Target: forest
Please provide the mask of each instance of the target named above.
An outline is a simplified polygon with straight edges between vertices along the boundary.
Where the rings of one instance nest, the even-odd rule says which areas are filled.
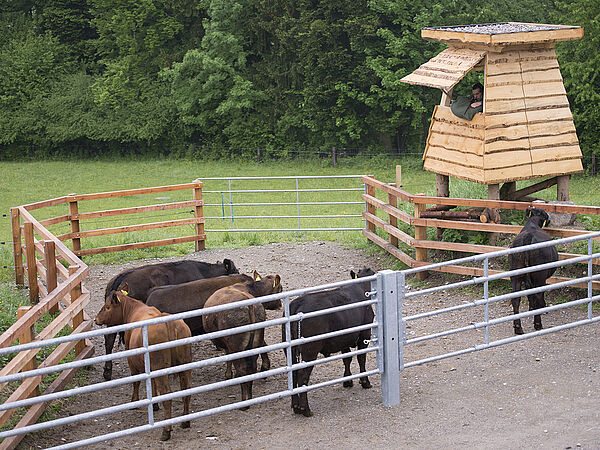
[[[421,39],[421,27],[510,21],[580,25],[586,30],[582,40],[556,44],[557,53],[586,164],[593,153],[599,153],[600,107],[600,3],[596,0],[524,0],[520,1],[446,0],[369,0],[362,2],[332,0],[5,0],[0,3],[0,159],[84,157],[109,157],[117,155],[167,156],[193,158],[250,157],[260,148],[266,157],[312,156],[332,147],[358,152],[397,154],[422,151],[432,109],[440,100],[439,90],[403,84],[399,80],[444,48],[442,44]]]

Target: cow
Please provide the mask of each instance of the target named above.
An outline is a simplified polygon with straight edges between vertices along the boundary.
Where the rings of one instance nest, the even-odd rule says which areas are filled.
[[[511,244],[510,249],[531,244],[550,241],[551,237],[541,229],[550,223],[548,213],[538,208],[531,208],[526,211],[527,222]],[[558,253],[555,246],[547,247],[508,255],[510,270],[514,270],[552,262],[558,261]],[[510,277],[513,294],[520,291],[523,283],[527,289],[545,286],[548,278],[554,274],[556,268],[549,268]],[[528,295],[529,309],[533,310],[545,307],[544,292]],[[513,324],[515,334],[520,335],[524,333],[522,328],[520,319],[515,319]],[[518,315],[521,298],[520,296],[512,299],[513,313]],[[534,330],[542,330],[541,315],[534,315]]]
[[[220,289],[210,296],[205,303],[205,308],[278,293],[283,291],[279,274],[262,277],[255,271],[253,280],[248,282],[240,283]],[[202,315],[203,328],[208,333],[265,321],[266,317],[265,309],[261,303],[214,313]],[[213,343],[219,348],[224,350],[229,354],[266,346],[264,339],[264,328],[259,329],[213,339]],[[255,355],[233,361],[237,378],[257,372],[257,355]],[[241,383],[241,401],[252,399],[252,381]],[[268,355],[264,352],[261,370],[267,370],[271,367]],[[227,362],[226,378],[232,378],[231,366],[233,362]],[[249,408],[244,406],[243,411]]]
[[[291,338],[296,339],[309,337],[372,323],[374,318],[373,308],[369,305],[309,318],[304,318],[301,322],[295,321],[291,323]],[[370,291],[370,282],[366,281],[333,289],[308,293],[293,300],[290,304],[290,314],[307,313],[366,300],[366,292]],[[348,353],[351,347],[362,349],[367,348],[371,335],[371,329],[359,331],[302,344],[292,347],[292,363],[296,364],[300,361],[314,361],[320,352],[326,357],[336,352]],[[310,417],[312,413],[309,406],[306,392],[292,395],[291,404],[294,413]],[[293,372],[293,388],[308,385],[313,365]],[[357,273],[350,271],[351,278],[361,278],[376,274],[370,268],[363,268]],[[351,376],[350,366],[352,357],[343,358],[345,368],[344,376]],[[361,372],[365,372],[366,354],[357,355],[358,362]],[[371,388],[371,384],[367,376],[360,377],[360,384],[365,389]],[[343,382],[343,387],[350,387],[354,384],[351,379]],[[282,327],[282,339],[286,342],[285,323]]]
[[[239,273],[232,260],[227,259],[222,262],[210,263],[190,260],[153,264],[125,270],[113,277],[108,283],[105,292],[105,301],[112,292],[121,289],[124,284],[128,285],[128,292],[130,296],[145,303],[150,290],[156,286],[180,284],[194,280]],[[113,350],[116,334],[105,335],[105,351],[108,356]],[[105,380],[110,380],[112,376],[112,361],[106,361],[103,376]]]
[[[114,326],[159,317],[166,315],[136,299],[129,297],[126,293],[127,283],[124,283],[122,291],[114,291],[110,293],[106,302],[95,318],[95,324],[100,325]],[[150,352],[150,370],[155,371],[178,365],[191,363],[191,344],[186,344],[175,347]],[[191,337],[191,333],[188,327],[181,319],[169,322],[148,326],[148,341],[150,345]],[[143,347],[142,327],[125,331],[125,348],[130,349]],[[152,378],[152,386],[153,396],[168,394],[170,390],[168,375]],[[144,354],[127,357],[131,375],[145,373]],[[191,370],[178,372],[181,390],[190,389],[191,379]],[[164,419],[171,419],[171,400],[163,401]],[[141,381],[137,381],[133,383],[132,403],[139,400],[139,386]],[[170,439],[172,426],[164,426],[160,440],[164,441]],[[189,415],[190,395],[183,397],[183,415]],[[181,428],[190,428],[190,421],[181,422]]]

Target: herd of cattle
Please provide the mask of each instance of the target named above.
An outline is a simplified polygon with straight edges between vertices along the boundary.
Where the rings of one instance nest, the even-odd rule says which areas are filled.
[[[278,293],[282,291],[280,275],[261,276],[255,271],[252,277],[239,273],[233,261],[226,259],[216,264],[189,260],[148,265],[123,271],[108,282],[105,293],[105,304],[95,318],[96,324],[111,326],[134,322]],[[149,326],[148,339],[150,345],[171,341],[205,333],[258,323],[266,320],[265,309],[279,309],[282,301],[276,300]],[[303,319],[300,330],[299,321],[291,322],[291,338],[309,337],[372,323],[374,319],[373,308],[369,305]],[[370,288],[370,282],[358,282],[343,287],[305,294],[290,302],[290,315],[305,313],[363,301]],[[326,356],[338,352],[348,353],[352,347],[366,348],[372,331],[368,329],[292,346],[292,363],[315,360],[320,353]],[[266,346],[263,327],[255,330],[213,339],[215,345],[229,354]],[[511,247],[547,241],[551,239],[541,228],[549,223],[548,215],[542,210],[534,208],[527,211],[527,222]],[[191,344],[150,353],[150,365],[152,371],[192,362]],[[510,270],[556,261],[558,257],[556,247],[551,247],[509,255]],[[527,289],[544,285],[555,269],[553,268],[511,277],[513,291],[517,293],[523,283]],[[258,355],[233,360],[236,377],[256,373]],[[143,347],[141,327],[124,332],[121,338],[127,349]],[[305,392],[292,396],[291,404],[295,414],[312,415]],[[293,371],[293,387],[308,385],[313,365]],[[168,375],[152,378],[153,396],[169,393]],[[145,372],[143,355],[128,357],[128,363],[132,376]],[[543,293],[528,295],[530,309],[545,307]],[[252,381],[241,383],[241,400],[252,399]],[[191,370],[179,372],[181,390],[190,388]],[[112,353],[116,334],[105,335],[106,354]],[[364,268],[357,273],[351,272],[352,279],[375,275],[371,269]],[[103,376],[109,381],[112,376],[112,361],[106,361]],[[270,362],[266,352],[261,355],[261,370],[269,370]],[[165,420],[171,418],[171,401],[164,401],[163,405]],[[343,358],[345,368],[344,376],[350,376],[351,357]],[[366,354],[357,355],[361,373],[365,371]],[[132,401],[139,400],[139,381],[134,383]],[[169,440],[171,432],[171,426],[165,426],[160,439]],[[514,320],[515,334],[523,334],[520,320]],[[362,388],[370,388],[371,384],[366,376],[359,379]],[[232,363],[228,361],[225,377],[233,378]],[[190,396],[184,398],[184,415],[189,413]],[[512,300],[515,315],[519,310],[520,296]],[[540,315],[534,317],[534,328],[542,329]],[[282,328],[282,340],[286,341],[285,324]],[[352,387],[352,381],[345,381],[344,387]],[[190,427],[190,422],[182,422],[182,428]]]
[[[216,264],[189,260],[148,265],[123,271],[108,282],[105,293],[105,303],[95,318],[96,325],[113,326],[260,297],[282,292],[280,275],[261,276],[255,271],[252,277],[239,273],[233,261],[226,259]],[[205,333],[258,323],[266,320],[265,309],[281,309],[281,300],[277,299],[204,315],[148,326],[148,341],[150,345],[171,341]],[[305,319],[300,330],[296,322],[291,324],[292,338],[307,337],[372,323],[375,315],[371,306],[359,307]],[[290,304],[290,314],[304,313],[362,301],[370,288],[370,282],[358,282],[349,286],[306,294],[295,299]],[[320,352],[327,356],[333,353],[350,351],[351,347],[366,348],[372,331],[366,330],[306,343],[292,347],[293,362],[315,360]],[[217,347],[230,354],[266,346],[263,327],[259,329],[221,337],[212,341]],[[192,362],[191,344],[187,344],[150,353],[150,365],[152,371]],[[256,373],[258,355],[227,362],[226,378],[233,378],[232,363],[237,377]],[[142,328],[125,331],[121,338],[127,349],[142,347]],[[292,396],[292,406],[295,413],[312,416],[305,393]],[[168,376],[152,377],[153,396],[169,393]],[[312,366],[292,372],[294,387],[308,385]],[[128,357],[128,364],[132,375],[144,373],[144,354]],[[179,371],[181,390],[191,387],[191,370]],[[252,381],[241,383],[241,401],[252,399]],[[117,334],[105,335],[106,354],[112,353]],[[352,279],[375,274],[371,269],[362,269],[357,273],[351,272]],[[261,370],[269,370],[270,363],[267,352],[261,354]],[[112,361],[107,361],[104,370],[104,378],[110,380],[112,376]],[[163,406],[165,419],[171,418],[171,401],[164,401]],[[139,400],[139,381],[133,384],[132,402]],[[345,367],[344,376],[350,375],[351,357],[343,359]],[[171,426],[165,426],[160,439],[169,440],[171,432]],[[361,373],[365,371],[366,354],[358,355]],[[372,387],[366,376],[359,380],[363,389]],[[184,414],[189,414],[190,396],[184,398]],[[346,381],[343,386],[352,386],[352,381]],[[191,425],[184,421],[181,426],[185,428]],[[285,342],[285,327],[281,328]]]

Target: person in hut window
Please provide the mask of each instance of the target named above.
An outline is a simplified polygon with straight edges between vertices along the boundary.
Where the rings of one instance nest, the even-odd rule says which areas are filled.
[[[452,101],[451,106],[451,111],[457,116],[471,121],[475,114],[483,112],[483,86],[480,82],[473,84],[472,91],[472,97],[458,96],[456,100]]]

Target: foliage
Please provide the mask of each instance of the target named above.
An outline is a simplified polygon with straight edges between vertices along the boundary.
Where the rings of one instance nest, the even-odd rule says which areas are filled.
[[[439,90],[403,84],[400,79],[441,50],[443,45],[420,38],[421,27],[504,21],[577,24],[586,27],[585,39],[558,45],[567,90],[585,156],[598,151],[598,75],[598,4],[594,1],[555,0],[489,1],[444,0],[403,2],[372,0],[366,2],[265,0],[138,0],[5,0],[0,6],[0,158],[65,156],[93,156],[109,154],[175,155],[192,157],[253,155],[256,148],[268,149],[271,156],[280,157],[314,154],[333,147],[391,154],[421,152],[433,105],[439,102]]]

